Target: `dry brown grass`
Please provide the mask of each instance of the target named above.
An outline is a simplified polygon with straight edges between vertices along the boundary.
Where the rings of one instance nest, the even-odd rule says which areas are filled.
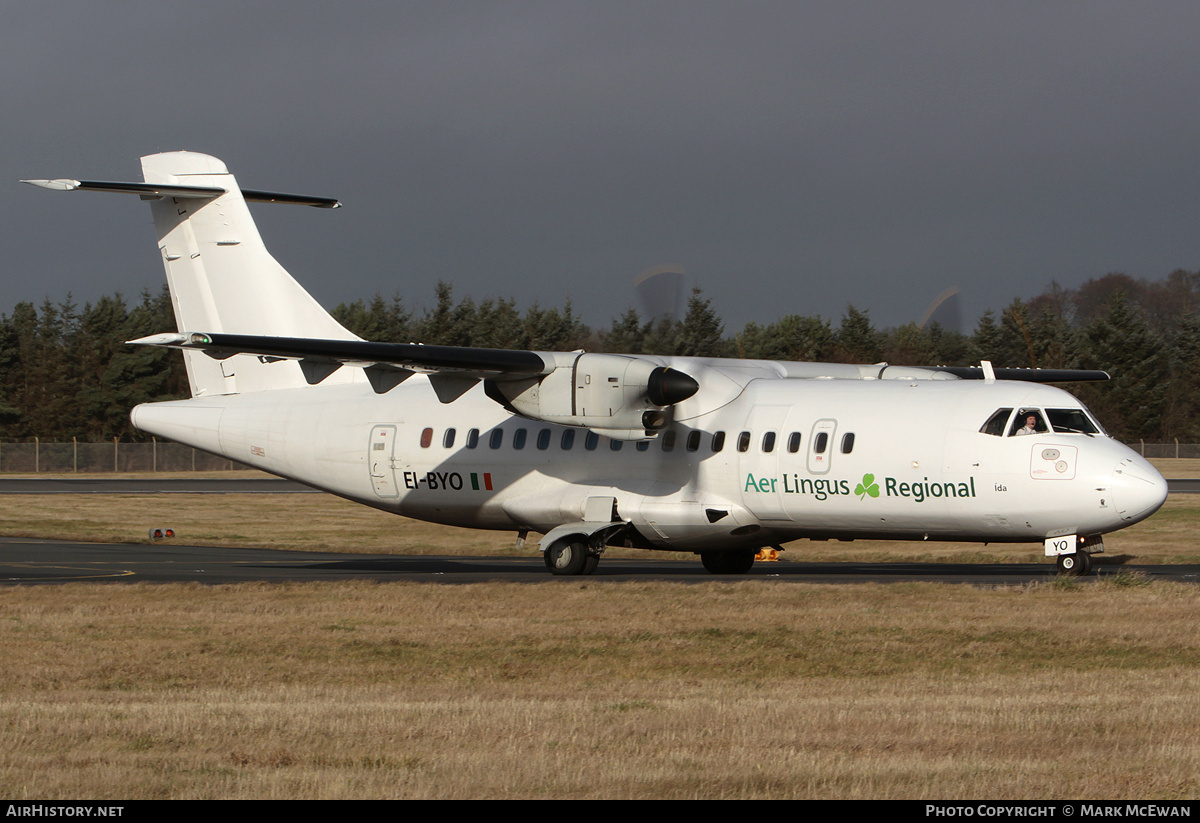
[[[324,494],[214,494],[113,495],[0,495],[0,535],[28,537],[46,537],[101,542],[145,542],[150,526],[170,526],[176,530],[178,541],[193,545],[245,546],[322,551],[408,554],[500,554],[516,545],[513,533],[488,532],[427,524],[399,517]]]
[[[609,584],[577,581],[459,586],[388,584],[67,586],[5,589],[0,601],[0,795],[9,798],[696,798],[1194,798],[1200,789],[1200,600],[1194,587],[1128,578],[988,590],[927,584],[835,586],[739,582]]]
[[[1150,458],[1149,462],[1153,464],[1166,479],[1191,479],[1200,478],[1200,459],[1188,458]]]

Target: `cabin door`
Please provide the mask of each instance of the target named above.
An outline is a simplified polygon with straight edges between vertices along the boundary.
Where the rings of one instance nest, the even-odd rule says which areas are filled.
[[[393,462],[396,434],[396,425],[377,425],[372,428],[367,459],[374,491],[381,498],[387,499],[398,498],[398,493]]]

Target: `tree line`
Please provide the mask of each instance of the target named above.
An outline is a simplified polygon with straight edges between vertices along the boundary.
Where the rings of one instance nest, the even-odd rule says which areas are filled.
[[[710,299],[694,290],[682,319],[642,317],[632,308],[599,330],[586,326],[568,302],[563,308],[517,307],[513,300],[456,298],[450,284],[438,283],[433,306],[417,315],[398,296],[339,304],[332,313],[343,325],[365,339],[386,342],[565,351],[580,349],[609,352],[906,365],[973,365],[986,358],[999,367],[1107,369],[1113,380],[1067,387],[1091,407],[1114,438],[1200,442],[1200,272],[1178,271],[1152,283],[1116,273],[1090,280],[1075,290],[1054,285],[1031,299],[1016,299],[1002,311],[985,311],[970,335],[933,324],[876,329],[867,312],[849,305],[838,323],[817,316],[789,315],[768,323],[752,322],[730,335]],[[181,354],[170,350],[125,345],[125,341],[176,328],[166,287],[131,304],[118,293],[79,307],[71,299],[17,304],[9,315],[0,315],[0,440],[36,436],[48,439],[140,439],[127,414],[136,403],[187,397],[187,381]]]

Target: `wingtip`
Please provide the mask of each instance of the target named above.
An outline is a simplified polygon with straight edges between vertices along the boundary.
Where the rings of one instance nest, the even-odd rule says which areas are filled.
[[[63,191],[68,191],[73,190],[79,187],[80,181],[69,179],[26,179],[18,182],[20,182],[50,190]]]

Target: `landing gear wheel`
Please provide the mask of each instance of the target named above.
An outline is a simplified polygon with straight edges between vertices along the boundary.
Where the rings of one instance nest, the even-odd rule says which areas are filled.
[[[582,574],[587,575],[593,574],[597,568],[600,561],[600,556],[598,555],[589,553],[587,556]]]
[[[588,558],[587,547],[584,542],[572,542],[564,540],[554,544],[547,549],[545,555],[545,561],[554,575],[579,575],[584,573]]]
[[[1078,563],[1080,571],[1079,575],[1091,575],[1093,568],[1093,563],[1091,555],[1085,552],[1077,551],[1076,555],[1078,559]]]
[[[1091,570],[1092,564],[1090,555],[1084,552],[1077,552],[1073,554],[1058,555],[1057,566],[1060,573],[1073,576],[1081,576],[1089,574]]]
[[[733,551],[713,551],[700,553],[702,563],[707,571],[713,574],[729,575],[734,574],[745,574],[752,568],[757,551],[752,550],[737,550]]]

